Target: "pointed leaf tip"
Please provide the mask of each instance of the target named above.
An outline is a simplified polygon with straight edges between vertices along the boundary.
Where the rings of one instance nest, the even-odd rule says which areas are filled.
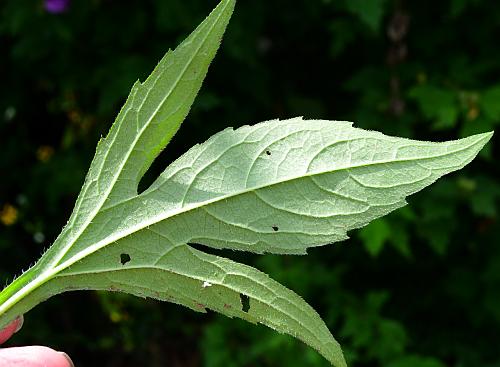
[[[490,132],[481,133],[473,135],[472,135],[468,138],[476,138],[478,143],[480,142],[484,142],[484,145],[487,144],[494,134],[494,131],[490,131]]]
[[[480,134],[478,135],[482,135],[486,141],[486,143],[493,137],[494,133],[494,131],[489,131],[491,132],[488,132]]]

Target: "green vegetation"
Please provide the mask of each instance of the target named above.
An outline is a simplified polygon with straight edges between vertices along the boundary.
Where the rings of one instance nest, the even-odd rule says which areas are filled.
[[[330,328],[337,330],[349,360],[357,365],[426,366],[455,365],[496,365],[495,347],[487,345],[498,328],[498,251],[493,244],[498,233],[494,225],[499,188],[495,180],[494,143],[483,154],[483,166],[443,180],[407,207],[373,223],[354,236],[367,249],[356,245],[310,251],[312,256],[297,259],[272,256],[252,257],[223,251],[223,255],[257,266],[304,296],[316,306]],[[191,115],[201,141],[216,127],[225,126],[223,115],[234,121],[253,115],[258,120],[267,111],[276,111],[277,118],[298,113],[319,118],[332,114],[360,121],[358,125],[404,136],[440,138],[490,129],[498,122],[498,87],[489,84],[496,65],[486,62],[476,71],[450,46],[448,61],[462,58],[463,69],[429,67],[422,61],[413,60],[408,50],[413,43],[418,51],[419,39],[410,40],[417,9],[401,9],[384,2],[353,1],[347,5],[329,3],[304,5],[303,18],[332,16],[331,38],[345,36],[344,41],[330,40],[335,66],[333,70],[310,50],[318,46],[318,55],[325,56],[320,43],[327,27],[319,28],[314,40],[295,52],[309,56],[310,64],[276,44],[276,40],[286,43],[280,23],[294,23],[286,11],[273,20],[272,9],[255,3],[243,6],[246,15],[269,11],[269,21],[252,30],[243,18],[236,26],[236,36],[229,36],[229,59],[247,70],[233,78],[227,68],[215,69],[219,86],[202,93]],[[16,272],[16,265],[25,264],[51,242],[66,207],[70,206],[83,177],[73,175],[76,169],[83,173],[91,151],[91,142],[123,95],[122,85],[106,96],[115,80],[104,81],[99,88],[84,71],[96,76],[76,54],[64,52],[64,46],[77,51],[83,38],[72,42],[86,26],[78,22],[110,6],[98,3],[80,9],[76,3],[57,15],[13,3],[5,7],[0,33],[8,42],[6,68],[21,71],[11,75],[13,84],[3,101],[4,122],[0,127],[5,149],[4,172],[29,171],[6,176],[5,200],[2,196],[0,251],[10,254],[0,264],[6,278]],[[189,315],[174,307],[135,300],[123,295],[98,294],[98,298],[81,294],[49,306],[39,307],[37,319],[25,337],[34,341],[54,337],[49,328],[50,314],[63,307],[67,316],[54,323],[76,330],[74,345],[83,344],[97,357],[101,352],[112,366],[152,359],[148,352],[153,347],[153,364],[179,359],[181,365],[199,364],[208,365],[323,365],[318,355],[282,335],[265,335],[263,330],[233,321],[215,320]],[[110,42],[119,30],[104,22],[108,32],[97,33],[88,42],[108,42],[114,53],[97,48],[90,51],[110,60],[98,78],[127,76],[136,80],[147,67],[117,69],[120,52],[144,43],[130,35],[122,44]],[[175,145],[162,154],[141,184],[145,189],[168,161],[178,156],[194,133],[192,129],[182,136],[184,143]],[[364,54],[383,40],[383,24],[387,24],[387,60],[372,65]],[[21,52],[23,42],[45,36],[61,42],[52,47],[53,54],[35,53],[36,46]],[[488,9],[463,2],[452,4],[450,19],[460,22],[462,12],[469,8],[479,12]],[[33,71],[28,69],[34,54],[44,61],[64,54],[67,58]],[[99,339],[85,338],[85,329],[106,320],[107,329]],[[142,22],[142,32],[167,35],[174,31],[148,22]],[[262,61],[274,61],[276,73],[251,73]],[[47,22],[46,33],[28,33],[28,23]],[[290,68],[305,73],[296,86],[286,71]],[[241,48],[249,34],[259,34],[253,48]],[[140,19],[141,12],[124,9],[129,21]],[[34,169],[19,166],[19,161],[31,156]],[[334,90],[325,80],[327,75],[342,82]],[[72,341],[65,338],[55,344],[71,348]],[[40,105],[43,116],[34,107],[41,101],[50,101]],[[332,106],[328,103],[334,95],[340,98]],[[93,362],[81,351],[81,361]],[[477,332],[486,337],[486,342],[477,340]],[[344,19],[344,30],[334,21]],[[432,58],[421,49],[421,59]],[[82,298],[92,307],[80,307]],[[341,103],[350,93],[353,101]],[[439,37],[428,35],[431,44]],[[253,108],[263,102],[260,112]],[[369,45],[360,50],[359,42]],[[138,171],[145,172],[149,162]],[[308,124],[298,121],[302,129]]]

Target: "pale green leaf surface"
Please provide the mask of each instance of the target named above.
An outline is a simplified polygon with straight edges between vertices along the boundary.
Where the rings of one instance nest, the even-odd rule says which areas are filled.
[[[136,83],[108,136],[100,142],[71,218],[54,244],[34,266],[0,293],[0,327],[50,296],[74,289],[108,289],[174,302],[202,312],[208,309],[262,324],[296,337],[316,349],[335,366],[346,366],[339,346],[318,314],[297,295],[257,270],[192,248],[188,243],[260,253],[303,254],[307,248],[345,240],[350,230],[360,227],[404,205],[405,197],[427,186],[443,175],[461,168],[472,160],[490,138],[493,133],[480,134],[456,141],[433,143],[386,136],[381,133],[354,128],[350,122],[294,119],[270,121],[237,129],[227,129],[191,149],[169,166],[150,188],[138,196],[137,186],[140,179],[155,158],[175,133],[186,116],[218,47],[234,6],[234,0],[223,0],[207,19],[174,51],[168,53],[144,84]],[[249,310],[245,309],[241,297],[249,297]]]
[[[295,336],[312,346],[337,365],[342,352],[317,314],[297,296],[254,269],[193,250],[185,244],[196,241],[211,246],[259,252],[302,253],[309,246],[320,245],[344,239],[348,230],[359,227],[403,205],[406,196],[428,185],[444,174],[460,168],[469,162],[489,139],[492,133],[481,134],[455,141],[440,143],[430,143],[386,136],[380,133],[353,128],[351,123],[313,120],[307,121],[298,118],[284,121],[275,120],[234,130],[228,129],[190,150],[171,165],[150,188],[140,195],[102,210],[95,218],[90,229],[64,255],[49,282],[60,281],[59,288],[115,289],[176,302],[195,309],[207,307],[228,315],[262,323]],[[249,296],[252,304],[248,313],[241,311],[240,294]],[[128,254],[132,260],[122,265],[120,261],[121,254]]]
[[[405,197],[429,185],[442,175],[461,168],[471,160],[489,139],[490,134],[481,134],[455,141],[440,143],[432,143],[385,136],[381,133],[353,128],[350,123],[315,120],[306,121],[298,118],[284,121],[275,120],[234,130],[228,129],[214,136],[206,142],[191,149],[168,168],[150,188],[140,195],[104,210],[96,216],[89,231],[63,257],[62,262],[71,262],[83,252],[96,250],[140,230],[150,228],[164,236],[171,244],[199,243],[217,248],[229,248],[261,253],[303,254],[308,247],[321,245],[347,239],[347,231],[361,227],[405,204]]]
[[[403,205],[406,196],[428,185],[444,174],[460,168],[469,162],[490,138],[492,133],[481,134],[452,142],[432,143],[391,137],[375,132],[352,128],[351,123],[313,120],[307,121],[298,118],[284,121],[275,120],[234,130],[228,129],[190,150],[167,168],[154,184],[142,194],[101,210],[87,230],[61,259],[46,286],[55,289],[51,293],[77,288],[114,289],[176,302],[195,309],[207,307],[225,314],[263,323],[279,331],[291,334],[311,345],[336,365],[341,365],[341,351],[318,315],[297,296],[254,269],[193,250],[185,243],[196,242],[212,246],[259,252],[302,253],[309,246],[320,245],[344,239],[348,230],[359,227]],[[252,304],[248,313],[241,311],[240,294],[249,296]],[[128,254],[132,259],[123,266],[120,261],[121,254]]]
[[[289,334],[303,341],[317,350],[336,366],[346,366],[339,346],[319,316],[302,298],[256,269],[227,259],[204,253],[186,245],[169,246],[165,238],[152,230],[142,231],[136,238],[127,238],[92,255],[59,274],[55,280],[61,281],[61,289],[66,285],[73,287],[89,287],[93,289],[118,290],[141,296],[145,296],[181,304],[197,311],[203,311],[208,308],[231,317],[235,316],[251,322],[259,322],[280,332]],[[120,264],[120,257],[123,252],[131,256],[131,261],[124,265]],[[245,313],[241,300],[241,295],[249,297],[249,308]],[[138,243],[149,244],[138,248]]]
[[[234,8],[235,0],[223,0],[219,5],[192,34],[173,51],[168,52],[144,83],[136,82],[125,104],[120,112],[107,137],[99,142],[96,153],[68,224],[50,250],[63,255],[62,248],[69,249],[88,227],[95,216],[101,209],[137,195],[138,182],[152,162],[173,136],[188,113],[205,77],[210,63],[215,55]],[[58,262],[61,256],[47,256],[52,264]]]

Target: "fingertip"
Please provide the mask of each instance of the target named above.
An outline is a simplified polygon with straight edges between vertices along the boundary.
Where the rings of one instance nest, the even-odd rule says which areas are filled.
[[[63,358],[65,358],[67,362],[67,366],[70,367],[74,367],[74,364],[70,357],[65,353],[63,352],[58,352],[59,354],[63,356]]]
[[[19,317],[15,320],[16,325],[16,329],[15,327],[14,333],[17,333],[22,327],[24,323],[24,317],[22,314],[21,316],[17,316]]]
[[[65,353],[56,351],[44,346],[32,346],[28,347],[19,347],[0,349],[0,366],[11,366],[34,367],[46,366],[55,367],[74,367],[74,365],[70,358]]]
[[[6,341],[15,333],[20,330],[22,326],[24,321],[23,316],[19,316],[12,322],[4,328],[5,329],[0,330],[0,344],[4,343]]]

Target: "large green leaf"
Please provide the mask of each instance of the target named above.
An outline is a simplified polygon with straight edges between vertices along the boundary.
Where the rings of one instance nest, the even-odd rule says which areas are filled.
[[[144,83],[136,82],[124,106],[120,112],[107,137],[99,142],[97,150],[69,221],[54,243],[34,267],[17,279],[0,293],[0,327],[6,323],[3,313],[26,295],[48,280],[47,275],[80,240],[84,236],[96,230],[92,223],[97,214],[102,211],[105,207],[137,196],[137,186],[140,179],[154,159],[174,135],[187,114],[202,84],[210,63],[215,55],[235,5],[235,0],[223,0],[219,5],[200,25],[192,34],[173,51],[169,51]]]
[[[69,290],[92,289],[120,291],[178,303],[199,311],[210,309],[253,322],[259,322],[277,330],[294,336],[316,349],[335,366],[346,366],[340,347],[316,312],[298,296],[256,269],[196,250],[189,243],[261,253],[304,254],[308,248],[346,239],[348,231],[362,226],[404,205],[405,197],[427,186],[443,175],[461,168],[472,160],[490,138],[492,133],[481,134],[456,141],[433,143],[386,136],[381,133],[354,128],[350,122],[294,119],[270,121],[237,129],[228,129],[191,149],[167,168],[161,176],[143,193],[137,194],[138,182],[151,163],[177,130],[188,112],[217,48],[234,6],[234,0],[224,0],[193,34],[174,51],[167,54],[144,84],[136,83],[125,105],[107,137],[101,141],[70,220],[56,241],[35,266],[0,293],[0,327],[47,298]]]
[[[256,270],[191,248],[187,243],[196,242],[211,246],[259,252],[303,253],[307,247],[325,244],[345,239],[348,230],[361,226],[405,204],[404,198],[435,181],[438,177],[462,167],[471,160],[491,137],[491,132],[451,142],[433,143],[390,137],[376,132],[353,128],[350,123],[296,119],[283,121],[276,120],[234,130],[228,129],[216,135],[203,144],[195,146],[170,166],[147,191],[100,209],[84,233],[61,254],[57,264],[51,265],[32,282],[40,282],[38,289],[16,305],[14,315],[27,310],[43,298],[71,289],[109,289],[176,302],[197,310],[212,309],[225,314],[264,324],[295,336],[315,348],[335,365],[344,365],[340,349],[321,319],[301,298]],[[249,297],[249,309],[245,310],[241,297]]]

